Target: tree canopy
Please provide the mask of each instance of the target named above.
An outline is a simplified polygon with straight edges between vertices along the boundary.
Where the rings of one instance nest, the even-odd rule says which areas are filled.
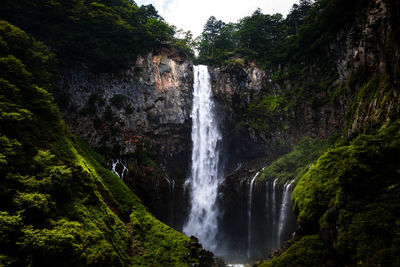
[[[174,29],[163,20],[152,5],[138,7],[133,1],[125,0],[53,0],[49,1],[11,0],[3,0],[0,6],[0,17],[16,25],[45,43],[58,54],[59,58],[79,60],[88,64],[93,68],[99,71],[114,71],[127,64],[139,54],[149,51],[156,45],[169,44],[173,41]]]
[[[326,0],[300,0],[299,4],[294,4],[286,18],[279,14],[268,15],[262,13],[259,8],[251,15],[243,18],[236,23],[226,24],[212,16],[208,20],[198,41],[199,62],[205,64],[217,64],[222,63],[232,57],[239,56],[251,60],[255,60],[263,67],[281,64],[283,62],[298,62],[307,59],[311,54],[318,55],[322,51],[324,46],[335,37],[337,30],[353,21],[355,13],[364,6],[368,0],[347,1],[343,0],[330,1]]]

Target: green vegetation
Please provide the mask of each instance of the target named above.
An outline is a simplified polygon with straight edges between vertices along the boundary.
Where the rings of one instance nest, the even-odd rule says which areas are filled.
[[[258,180],[271,180],[278,179],[279,183],[283,184],[290,180],[294,180],[298,181],[315,163],[319,157],[329,149],[333,147],[335,143],[337,138],[333,137],[326,140],[313,140],[309,138],[304,138],[296,147],[293,151],[283,156],[272,163],[262,172],[258,178]]]
[[[56,52],[59,58],[66,62],[70,62],[70,58],[74,58],[74,62],[80,61],[89,65],[93,70],[110,72],[116,71],[130,63],[140,54],[151,51],[156,46],[177,44],[181,47],[191,52],[186,39],[181,40],[174,37],[175,30],[162,19],[152,5],[138,7],[133,1],[127,0],[92,0],[88,1],[78,0],[54,0],[50,1],[10,0],[4,0],[0,6],[0,17],[18,26],[53,48]]]
[[[342,0],[331,1],[325,0],[312,1],[308,0],[301,0],[298,4],[294,4],[286,19],[280,14],[268,15],[262,14],[259,8],[253,14],[242,19],[237,23],[226,24],[212,16],[206,23],[198,44],[199,56],[198,61],[207,64],[219,64],[236,55],[240,55],[247,60],[255,60],[262,67],[275,67],[283,62],[287,63],[312,62],[315,58],[323,53],[324,46],[334,39],[338,30],[352,22],[356,13],[366,6],[367,0],[348,1]]]
[[[291,104],[287,102],[285,98],[281,96],[271,95],[267,95],[251,103],[247,108],[242,116],[242,121],[246,122],[248,127],[262,131],[266,133],[269,133],[278,129],[287,130],[289,129],[289,121],[286,115],[291,108]]]
[[[297,241],[277,258],[271,260],[271,261],[260,264],[259,267],[264,267],[273,266],[277,267],[282,266],[282,267],[291,266],[334,266],[334,263],[328,258],[332,258],[332,254],[328,247],[318,237],[318,235],[309,235],[311,236],[306,236]]]
[[[346,113],[347,128],[351,128],[354,122],[357,117],[365,116],[369,116],[371,121],[370,126],[380,120],[393,119],[399,115],[395,114],[386,114],[388,105],[395,97],[395,93],[392,89],[392,84],[390,83],[390,79],[389,75],[375,75],[362,85],[352,100]],[[372,104],[375,108],[371,109]],[[373,113],[370,111],[373,110]]]
[[[294,208],[298,214],[299,235],[303,236],[300,241],[294,242],[283,254],[271,261],[265,266],[283,266],[290,261],[299,258],[299,264],[316,266],[321,265],[351,266],[358,264],[373,266],[381,265],[388,266],[397,266],[400,262],[400,205],[398,201],[400,197],[400,173],[398,165],[400,158],[400,121],[396,121],[374,132],[361,134],[347,144],[337,144],[335,148],[329,150],[319,158],[316,164],[310,168],[306,174],[302,176],[294,190],[292,197]],[[320,246],[309,251],[309,247]],[[304,253],[308,257],[300,257]],[[314,234],[320,233],[319,238]]]
[[[104,168],[105,164],[101,156],[92,151],[84,142],[71,135],[66,128],[52,97],[49,70],[53,55],[47,51],[43,44],[35,40],[18,28],[6,22],[0,21],[0,81],[1,85],[0,98],[0,121],[2,126],[0,131],[0,176],[2,180],[0,184],[0,266],[7,266],[111,266],[187,266],[192,263],[198,263],[197,255],[201,249],[196,242],[168,227],[157,220],[149,213],[139,200],[115,174]]]

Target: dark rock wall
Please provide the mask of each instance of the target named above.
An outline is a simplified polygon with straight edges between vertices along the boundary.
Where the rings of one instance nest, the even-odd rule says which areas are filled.
[[[172,173],[181,177],[187,174],[181,169],[182,165],[187,166],[191,146],[190,137],[191,124],[190,117],[192,98],[193,72],[192,63],[185,55],[174,49],[163,48],[141,57],[128,69],[117,74],[94,74],[82,66],[76,67],[66,66],[60,81],[59,86],[64,95],[65,101],[63,111],[65,119],[74,133],[82,137],[94,147],[108,147],[118,154],[123,155],[135,152],[138,141],[145,139],[149,140],[157,152],[156,158],[161,165],[169,166]],[[178,167],[172,164],[179,161]]]
[[[64,66],[63,74],[59,80],[59,90],[61,94],[62,110],[65,121],[69,124],[71,131],[81,137],[94,147],[116,157],[123,156],[127,163],[130,172],[125,181],[159,219],[173,226],[181,227],[187,208],[187,201],[183,199],[183,185],[190,164],[191,154],[191,114],[193,82],[193,65],[186,55],[173,48],[161,48],[138,58],[134,64],[127,69],[116,74],[102,74],[92,72],[84,66]],[[128,155],[137,151],[142,144],[146,143],[145,149],[150,153],[158,166],[147,165]],[[171,188],[174,182],[176,187]]]

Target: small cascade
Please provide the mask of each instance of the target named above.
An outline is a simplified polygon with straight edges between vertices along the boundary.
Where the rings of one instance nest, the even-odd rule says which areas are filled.
[[[118,159],[113,159],[112,162],[112,171],[120,178],[124,181],[125,181],[127,174],[128,176],[129,171],[126,165],[128,165],[127,164],[126,160]],[[117,168],[118,165],[120,165],[122,166],[122,170],[121,174],[118,173]]]
[[[242,167],[242,163],[239,163],[234,171],[235,173],[237,171]]]
[[[277,239],[279,247],[281,244],[281,238],[282,234],[286,221],[286,219],[288,211],[288,207],[290,207],[290,193],[291,185],[293,184],[294,180],[290,181],[287,181],[284,186],[282,200],[280,212],[279,217],[278,234]]]
[[[272,199],[272,229],[275,229],[276,227],[277,209],[277,203],[276,199],[277,197],[276,190],[277,192],[277,187],[278,179],[276,178],[273,182]],[[274,238],[273,241],[273,248],[277,248],[278,247],[278,243],[277,245]]]
[[[248,208],[248,240],[247,253],[247,257],[250,258],[250,254],[251,238],[251,223],[252,205],[252,197],[253,185],[256,179],[260,173],[260,171],[255,174],[255,175],[251,180],[249,189]]]
[[[171,182],[168,176],[166,175],[164,175],[164,179],[167,181],[169,188],[171,186]]]
[[[269,222],[270,218],[270,216],[268,215],[270,215],[268,211],[269,211],[271,205],[270,200],[269,188],[270,184],[269,181],[267,181],[265,186],[266,186],[265,204],[266,216],[266,221]]]

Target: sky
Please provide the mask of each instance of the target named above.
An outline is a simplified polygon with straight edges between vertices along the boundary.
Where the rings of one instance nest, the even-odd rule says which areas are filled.
[[[298,0],[136,0],[135,2],[139,5],[145,5],[152,4],[158,11],[161,16],[170,24],[175,25],[178,29],[189,30],[193,33],[194,37],[200,35],[207,20],[210,16],[214,16],[219,20],[221,20],[226,23],[231,22],[236,22],[240,19],[253,13],[258,8],[260,8],[264,14],[271,14],[280,13],[285,16],[287,15],[293,4],[298,3]]]

